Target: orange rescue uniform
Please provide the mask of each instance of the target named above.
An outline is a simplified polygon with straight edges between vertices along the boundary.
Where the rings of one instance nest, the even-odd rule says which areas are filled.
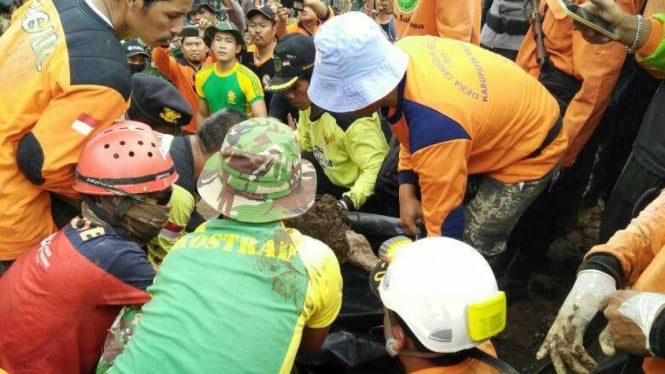
[[[585,259],[593,254],[608,253],[620,261],[623,271],[623,284],[617,285],[621,287],[630,286],[633,290],[665,293],[665,252],[663,248],[665,244],[665,190],[650,204],[623,230],[617,231],[606,244],[594,246],[586,255]],[[665,373],[665,359],[661,358],[646,357],[644,363],[643,368],[646,373]]]
[[[566,133],[562,131],[536,156],[531,155],[541,146],[559,118],[558,103],[539,82],[510,61],[474,45],[450,39],[421,36],[405,38],[395,44],[409,55],[409,63],[405,77],[398,89],[399,103],[397,108],[391,108],[387,118],[401,145],[399,166],[401,183],[418,183],[421,189],[423,214],[429,235],[446,235],[446,220],[463,223],[463,201],[468,175],[485,174],[503,183],[515,183],[540,179],[553,169],[560,160],[567,145]]]
[[[56,230],[51,217],[49,191],[72,198],[78,198],[77,193],[72,189],[74,168],[86,140],[108,126],[126,111],[130,88],[130,73],[126,58],[109,22],[103,19],[83,0],[31,0],[15,12],[12,24],[0,40],[0,70],[4,78],[4,86],[0,93],[0,207],[0,260],[11,260]]]
[[[429,35],[450,38],[464,41],[479,45],[480,41],[482,6],[482,0],[394,0],[394,8],[395,23],[398,39],[406,36],[421,35]]]
[[[564,13],[558,0],[545,0],[540,2],[540,15],[544,14],[542,25],[545,48],[553,65],[563,72],[581,81],[581,87],[570,103],[563,117],[564,126],[571,143],[563,159],[563,166],[570,167],[597,127],[608,104],[626,56],[625,47],[619,43],[591,44],[584,40],[580,32],[573,30],[572,20]],[[537,60],[535,31],[531,25],[519,50],[516,62],[536,78],[540,75],[540,69]],[[635,14],[639,8],[639,1],[625,0],[616,0],[617,4],[628,13]],[[585,0],[581,0],[576,3],[581,4]]]

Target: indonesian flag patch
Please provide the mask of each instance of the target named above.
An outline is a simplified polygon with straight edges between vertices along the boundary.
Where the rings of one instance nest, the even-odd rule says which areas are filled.
[[[81,113],[74,121],[71,126],[72,129],[85,136],[89,135],[100,122],[100,121],[94,118],[86,113]]]

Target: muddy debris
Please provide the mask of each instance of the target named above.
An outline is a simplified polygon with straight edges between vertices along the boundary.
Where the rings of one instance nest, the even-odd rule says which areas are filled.
[[[337,200],[329,195],[324,195],[316,201],[311,209],[303,215],[286,221],[287,226],[297,229],[302,233],[322,241],[328,245],[335,253],[340,263],[348,263],[366,270],[370,271],[379,260],[374,253],[368,240],[362,235],[351,230],[349,221],[344,210],[337,204]]]
[[[346,239],[346,232],[350,230],[350,226],[349,221],[344,211],[337,203],[337,199],[330,195],[323,195],[317,199],[312,207],[303,215],[285,221],[286,226],[294,228],[304,234],[322,241],[328,245],[336,254],[340,262],[346,263],[349,251],[349,245]]]

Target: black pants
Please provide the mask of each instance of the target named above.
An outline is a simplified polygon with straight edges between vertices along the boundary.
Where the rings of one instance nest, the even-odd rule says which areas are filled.
[[[664,178],[653,173],[643,166],[631,152],[627,162],[617,181],[609,199],[601,221],[599,237],[599,243],[605,243],[618,230],[625,228],[629,223],[631,219],[659,194],[660,190],[665,186],[665,178]]]

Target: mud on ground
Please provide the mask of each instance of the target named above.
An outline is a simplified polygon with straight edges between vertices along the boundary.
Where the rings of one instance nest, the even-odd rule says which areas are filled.
[[[574,282],[576,271],[584,255],[597,241],[602,205],[600,203],[579,213],[577,225],[564,236],[556,240],[550,247],[544,260],[540,265],[526,264],[534,269],[526,286],[512,285],[507,289],[508,303],[508,318],[506,330],[493,340],[500,358],[523,373],[538,373],[541,368],[547,364],[547,360],[539,361],[535,359],[535,354],[548,331],[563,301]],[[539,373],[552,373],[551,368],[546,368]]]

